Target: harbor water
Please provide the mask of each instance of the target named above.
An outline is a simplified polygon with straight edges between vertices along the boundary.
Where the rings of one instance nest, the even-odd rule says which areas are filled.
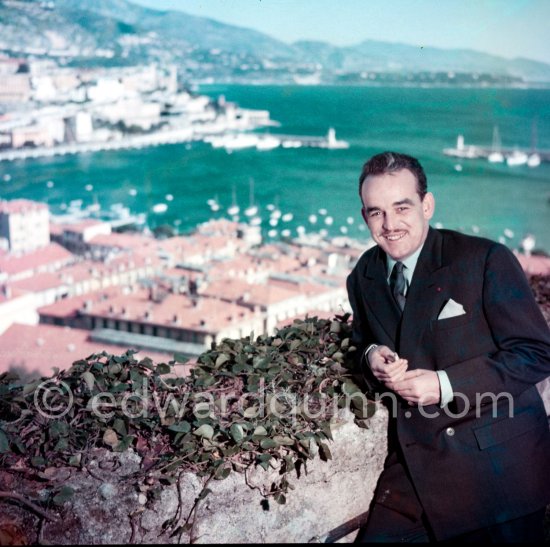
[[[503,147],[550,149],[550,89],[407,88],[308,86],[217,86],[202,86],[198,92],[236,102],[242,107],[269,110],[272,118],[282,125],[268,129],[272,134],[324,136],[331,126],[336,130],[336,137],[350,143],[349,149],[291,148],[225,150],[200,142],[172,144],[148,148],[84,153],[73,155],[0,162],[0,197],[4,199],[24,198],[47,202],[55,214],[61,212],[71,200],[82,200],[84,206],[95,203],[105,209],[120,202],[134,213],[146,213],[149,226],[171,225],[184,234],[201,222],[226,215],[234,200],[240,207],[240,219],[252,200],[257,206],[263,232],[267,239],[300,230],[311,231],[326,230],[330,234],[364,238],[367,234],[361,221],[357,183],[362,164],[372,154],[386,150],[403,151],[419,158],[427,172],[429,188],[436,196],[436,212],[432,223],[506,242],[512,248],[517,248],[525,234],[534,234],[537,248],[550,252],[550,164],[544,162],[534,169],[524,165],[514,167],[481,159],[462,159],[445,156],[442,149],[454,146],[459,133],[467,143],[490,146],[494,127],[498,125]],[[282,215],[269,225],[270,213],[276,207]],[[218,211],[211,210],[208,200],[215,200],[220,206]]]

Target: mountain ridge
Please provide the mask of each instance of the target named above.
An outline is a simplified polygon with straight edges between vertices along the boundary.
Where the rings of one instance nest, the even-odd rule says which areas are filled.
[[[66,63],[103,62],[126,64],[155,62],[174,63],[180,66],[186,78],[198,80],[211,79],[225,81],[276,79],[284,79],[296,74],[318,74],[321,81],[331,83],[343,75],[353,75],[361,81],[361,74],[372,72],[389,73],[480,73],[496,75],[505,81],[550,82],[550,64],[524,58],[509,59],[467,48],[443,48],[366,39],[353,46],[337,46],[324,41],[300,40],[288,44],[261,32],[174,10],[158,10],[134,4],[127,0],[93,0],[83,3],[78,0],[58,0],[51,2],[32,0],[0,0],[0,51],[9,54],[43,51],[43,55],[65,59]]]

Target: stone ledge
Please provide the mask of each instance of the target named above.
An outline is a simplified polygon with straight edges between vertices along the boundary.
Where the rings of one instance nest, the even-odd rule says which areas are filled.
[[[203,488],[206,479],[187,472],[180,475],[179,486],[170,484],[164,488],[159,499],[149,501],[136,487],[137,482],[130,476],[140,468],[140,458],[131,448],[121,454],[98,448],[91,463],[85,469],[57,468],[53,483],[72,487],[76,494],[61,507],[57,522],[43,522],[39,536],[33,538],[28,531],[40,529],[38,518],[15,504],[3,505],[7,510],[0,520],[24,531],[30,543],[72,544],[155,543],[218,543],[255,543],[324,542],[329,531],[367,511],[387,452],[387,429],[388,411],[379,404],[377,410],[369,422],[369,429],[361,428],[353,423],[354,415],[345,408],[333,419],[332,428],[334,441],[329,443],[333,459],[326,462],[317,457],[307,462],[307,471],[290,479],[295,488],[288,493],[286,505],[279,505],[270,497],[267,511],[262,491],[268,491],[272,481],[278,474],[277,469],[252,468],[248,474],[234,473],[224,480],[210,482],[207,487],[212,491],[198,504],[192,530],[171,536],[163,527],[166,520],[178,517],[177,527],[185,521]],[[356,533],[350,533],[343,541],[352,542]]]

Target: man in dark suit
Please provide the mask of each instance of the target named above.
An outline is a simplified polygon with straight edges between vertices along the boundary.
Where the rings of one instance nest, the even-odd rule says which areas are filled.
[[[434,196],[427,191],[426,176],[418,160],[403,154],[385,152],[370,159],[363,167],[359,189],[362,202],[362,214],[377,245],[363,254],[348,278],[348,293],[353,312],[353,339],[358,351],[358,364],[371,389],[384,394],[390,410],[388,456],[375,493],[366,525],[359,531],[356,542],[407,541],[542,541],[544,508],[550,501],[550,433],[544,406],[535,384],[550,375],[550,333],[517,260],[505,246],[483,238],[467,236],[450,230],[435,230],[428,225],[435,208]]]

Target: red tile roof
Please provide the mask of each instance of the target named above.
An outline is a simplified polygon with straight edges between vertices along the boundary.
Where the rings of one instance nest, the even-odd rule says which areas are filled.
[[[47,291],[47,290],[61,287],[67,284],[60,275],[48,272],[44,272],[22,279],[12,281],[8,284],[13,289],[31,292],[38,292]]]
[[[294,298],[300,295],[299,291],[292,287],[282,287],[272,283],[266,284],[252,284],[240,279],[228,279],[214,281],[208,284],[205,288],[201,290],[201,294],[213,298],[215,297],[237,302],[239,300],[249,305],[257,305],[265,307],[277,303]]]
[[[180,294],[166,294],[163,298],[156,301],[149,299],[149,290],[139,289],[129,294],[123,294],[121,290],[115,295],[103,300],[93,300],[92,306],[86,313],[97,317],[125,319],[132,321],[167,327],[174,326],[204,332],[215,333],[234,324],[252,319],[253,314],[249,309],[242,306],[212,298],[201,298],[195,301],[186,295]]]
[[[16,255],[12,254],[0,256],[0,272],[5,272],[10,276],[27,272],[33,272],[42,269],[52,268],[58,264],[67,263],[74,259],[74,255],[57,243],[50,243],[49,245],[28,253],[21,255]]]
[[[29,211],[34,211],[48,209],[47,205],[44,203],[23,199],[16,199],[7,201],[3,200],[0,200],[0,213],[9,214],[20,214],[25,213]]]
[[[151,249],[159,242],[152,237],[137,233],[119,233],[113,232],[109,235],[103,234],[96,235],[87,243],[90,245],[95,245],[123,249],[135,250],[142,249]]]
[[[96,342],[89,340],[90,331],[41,324],[37,325],[28,325],[14,324],[5,331],[0,337],[0,373],[13,369],[19,370],[25,377],[30,376],[51,375],[53,366],[63,370],[69,368],[73,362],[104,350],[111,354],[120,355],[126,352],[127,348]],[[146,350],[142,350],[134,356],[138,359],[148,356],[155,362],[166,362],[174,356]]]

